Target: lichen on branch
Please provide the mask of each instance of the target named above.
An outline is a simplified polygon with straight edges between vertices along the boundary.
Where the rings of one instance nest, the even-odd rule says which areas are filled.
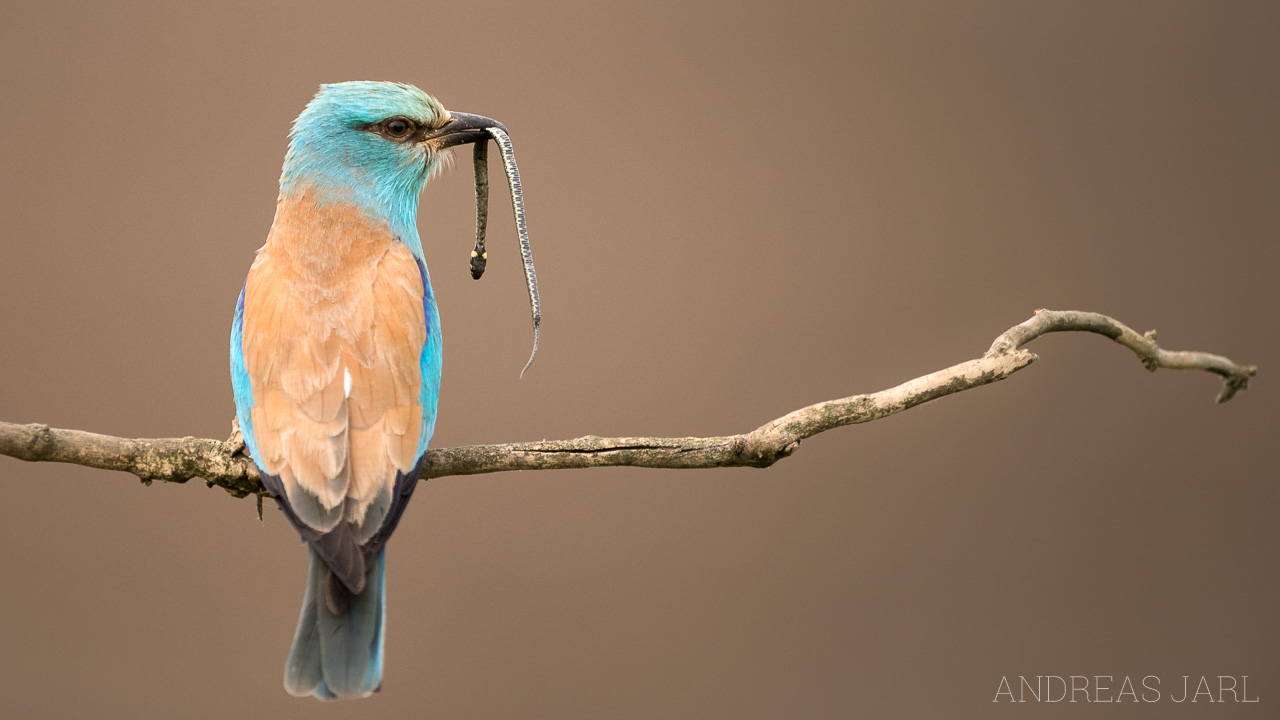
[[[1001,334],[982,356],[880,391],[821,402],[797,410],[746,433],[726,436],[669,438],[649,437],[604,438],[593,436],[564,440],[428,449],[424,478],[510,471],[622,466],[660,468],[767,467],[792,454],[803,439],[839,427],[873,421],[951,394],[1001,381],[1038,359],[1022,346],[1045,334],[1059,332],[1088,332],[1102,335],[1133,351],[1148,370],[1161,368],[1204,370],[1221,376],[1224,385],[1216,401],[1229,401],[1257,372],[1256,366],[1243,366],[1221,356],[1195,351],[1171,351],[1158,347],[1155,331],[1140,334],[1111,317],[1091,312],[1038,310],[1031,318]],[[256,466],[247,455],[237,427],[227,441],[195,438],[129,439],[33,424],[24,425],[0,422],[0,454],[32,462],[59,462],[132,473],[146,483],[157,481],[182,483],[197,476],[237,497],[265,495]]]

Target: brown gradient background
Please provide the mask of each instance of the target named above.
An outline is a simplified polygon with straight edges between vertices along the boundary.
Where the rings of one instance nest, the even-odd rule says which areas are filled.
[[[544,350],[524,382],[516,379],[531,340],[511,213],[497,189],[487,277],[474,283],[465,269],[474,225],[468,153],[425,192],[419,220],[445,323],[446,362],[436,446],[582,436],[720,434],[746,430],[806,403],[881,389],[982,353],[995,335],[1042,307],[1105,311],[1177,348],[1216,351],[1264,369],[1250,391],[1216,407],[1217,379],[1197,372],[1146,373],[1129,353],[1095,336],[1052,336],[1033,344],[1042,360],[1013,379],[869,425],[822,434],[772,470],[665,471],[618,469],[439,479],[421,487],[389,553],[389,634],[384,691],[369,701],[323,705],[286,696],[279,680],[300,602],[306,557],[281,514],[201,485],[144,487],[125,475],[0,459],[0,717],[809,718],[1276,717],[1280,703],[1280,535],[1275,393],[1280,159],[1280,14],[1273,3],[1031,3],[493,4],[470,2],[5,5],[0,18],[4,111],[0,115],[0,418],[134,436],[226,436],[233,411],[225,350],[235,297],[270,224],[287,127],[321,82],[388,78],[419,84],[451,107],[504,120],[516,140],[545,305]],[[1165,699],[1154,705],[992,705],[1001,675],[1161,675]],[[1173,705],[1181,675],[1247,675],[1258,705]]]

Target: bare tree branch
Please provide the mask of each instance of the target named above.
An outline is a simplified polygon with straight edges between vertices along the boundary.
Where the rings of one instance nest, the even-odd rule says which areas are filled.
[[[1257,371],[1256,366],[1241,366],[1224,357],[1201,352],[1169,351],[1158,347],[1154,330],[1141,335],[1111,317],[1091,312],[1038,310],[1031,318],[1000,335],[984,355],[879,392],[823,402],[799,409],[749,432],[730,436],[669,438],[603,438],[591,436],[568,440],[432,449],[428,452],[424,478],[523,470],[624,466],[663,468],[766,467],[792,454],[802,440],[834,428],[879,419],[941,397],[1002,380],[1036,360],[1037,356],[1021,347],[1044,333],[1076,331],[1101,334],[1132,350],[1148,370],[1160,368],[1205,370],[1222,376],[1224,385],[1216,401],[1227,402]],[[195,438],[125,439],[80,431],[0,422],[0,454],[28,461],[62,462],[133,473],[146,483],[156,480],[181,483],[198,476],[238,497],[265,495],[252,460],[247,457],[237,427],[228,441]]]

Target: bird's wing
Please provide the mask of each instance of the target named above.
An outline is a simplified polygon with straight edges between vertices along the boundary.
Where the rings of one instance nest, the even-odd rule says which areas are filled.
[[[419,393],[421,424],[415,463],[411,471],[398,473],[390,499],[391,503],[381,527],[365,544],[367,551],[375,551],[383,546],[394,530],[424,468],[425,453],[434,431],[441,376],[442,346],[440,331],[440,319],[425,265],[419,258],[417,264],[424,290],[422,301],[426,338],[420,352],[419,371],[422,380]]]
[[[251,422],[251,411],[253,404],[252,385],[245,367],[242,343],[244,288],[242,287],[237,303],[232,328],[230,347],[230,356],[231,376],[238,423],[241,429],[243,439],[252,457],[256,458],[258,453]]]
[[[407,246],[395,242],[380,262],[372,288],[373,326],[356,344],[355,361],[347,364],[351,374],[348,402],[353,471],[347,494],[347,518],[358,527],[357,540],[364,545],[401,504],[408,501],[407,493],[397,491],[398,479],[413,471],[424,451],[425,438],[434,422],[436,404],[434,392],[427,403],[427,389],[439,386],[438,351],[434,376],[425,374],[421,362],[430,332],[438,341],[438,324],[429,327],[428,316],[434,314],[434,302],[430,302],[429,285]]]

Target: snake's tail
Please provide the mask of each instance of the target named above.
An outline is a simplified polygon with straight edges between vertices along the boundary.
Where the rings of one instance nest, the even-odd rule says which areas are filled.
[[[519,239],[520,247],[530,299],[534,334],[533,348],[529,359],[521,372],[521,378],[531,365],[537,353],[539,344],[541,310],[536,275],[526,226],[524,204],[519,174],[511,141],[507,133],[500,128],[491,127],[487,130],[495,140],[500,150],[505,171],[508,179]],[[479,175],[477,175],[477,196],[479,199]]]

